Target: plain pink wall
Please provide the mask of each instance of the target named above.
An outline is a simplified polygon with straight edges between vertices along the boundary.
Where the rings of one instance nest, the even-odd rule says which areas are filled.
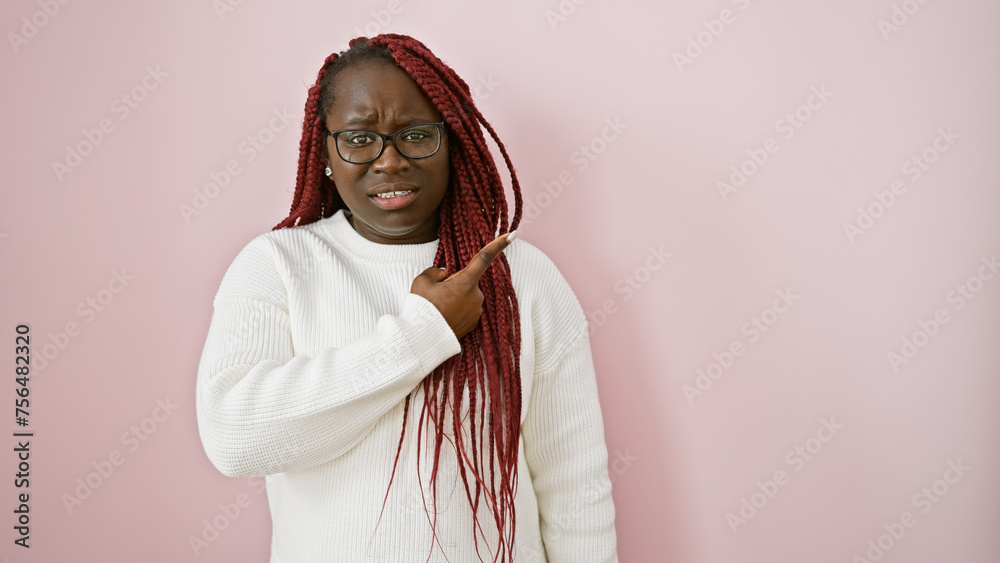
[[[0,218],[2,364],[14,366],[14,326],[30,322],[36,360],[48,343],[51,360],[31,378],[31,550],[13,545],[15,438],[0,459],[5,474],[2,558],[11,561],[266,562],[270,521],[257,481],[226,478],[214,470],[202,451],[193,414],[195,374],[219,280],[240,247],[285,217],[291,200],[304,95],[324,57],[356,35],[390,31],[417,36],[468,80],[515,162],[530,214],[520,233],[556,261],[594,321],[592,339],[612,465],[621,560],[712,563],[853,562],[881,541],[885,562],[1000,561],[998,370],[1000,355],[1000,277],[984,265],[1000,252],[1000,74],[1000,4],[991,1],[675,2],[367,0],[360,2],[241,2],[219,16],[221,3],[42,2],[4,2],[0,18],[9,46],[0,50],[4,76],[3,191]],[[184,218],[179,208],[232,160],[241,172],[196,215]],[[238,497],[250,504],[196,555],[189,542]],[[70,513],[64,500],[117,451],[122,462]],[[101,141],[68,172],[52,168],[67,161],[66,148],[99,136]],[[918,331],[916,355],[894,369],[891,360]],[[241,143],[273,125],[261,138],[271,141],[251,159]],[[5,429],[14,433],[14,382],[7,381]],[[736,166],[748,172],[745,184],[721,191]],[[754,334],[755,316],[769,329]],[[86,300],[105,300],[98,312]]]

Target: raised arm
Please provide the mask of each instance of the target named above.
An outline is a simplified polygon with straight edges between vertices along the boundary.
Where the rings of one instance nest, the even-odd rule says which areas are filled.
[[[479,278],[496,256],[514,240],[504,234],[492,241],[463,269],[444,279],[446,272],[430,267],[415,279],[397,314],[379,318],[374,332],[340,347],[331,346],[312,356],[294,353],[285,284],[276,266],[276,249],[267,237],[258,237],[243,249],[226,272],[214,303],[214,311],[198,371],[196,400],[199,430],[209,459],[222,473],[232,476],[265,475],[309,467],[335,459],[358,444],[384,414],[397,405],[436,367],[462,350],[458,339],[477,325],[483,296],[478,287]]]
[[[337,458],[358,443],[384,414],[398,404],[434,368],[461,349],[453,330],[432,303],[417,294],[407,294],[397,315],[384,315],[378,320],[375,332],[338,348],[332,346],[313,356],[294,354],[284,285],[275,266],[272,243],[260,237],[245,247],[225,274],[214,304],[214,311],[198,371],[196,400],[199,431],[209,459],[222,473],[232,476],[264,475],[310,467]]]

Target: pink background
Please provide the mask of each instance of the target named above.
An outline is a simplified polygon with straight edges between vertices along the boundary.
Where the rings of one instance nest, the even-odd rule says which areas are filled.
[[[193,407],[196,369],[221,276],[242,245],[286,216],[291,199],[303,102],[323,58],[357,35],[391,31],[417,36],[477,88],[480,107],[508,146],[534,217],[519,232],[555,260],[591,316],[593,346],[611,459],[621,561],[725,562],[850,562],[877,556],[884,562],[1000,561],[998,370],[1000,355],[1000,279],[983,263],[1000,253],[1000,73],[1000,3],[983,0],[919,3],[915,0],[646,2],[364,0],[357,2],[241,2],[220,17],[211,1],[158,3],[7,1],[0,8],[4,86],[3,194],[0,206],[1,361],[10,380],[0,387],[1,429],[14,433],[14,326],[30,322],[34,357],[51,356],[31,377],[30,551],[14,545],[16,441],[10,436],[0,457],[2,561],[267,562],[270,520],[258,481],[222,477],[201,450]],[[233,160],[240,167],[226,187],[199,202],[195,195]],[[729,180],[735,165],[751,172],[745,184],[723,198],[716,183]],[[923,330],[915,356],[894,368],[889,356]],[[78,143],[87,154],[70,172],[53,170]],[[96,487],[70,511],[64,503],[89,478]],[[850,237],[843,225],[857,225],[860,206],[876,216]],[[251,135],[262,144],[251,161],[244,144]],[[222,508],[239,500],[245,504],[233,519]],[[769,329],[753,337],[754,316]],[[180,205],[204,207],[184,218]],[[157,399],[177,406],[156,411]],[[725,356],[735,340],[740,356]]]

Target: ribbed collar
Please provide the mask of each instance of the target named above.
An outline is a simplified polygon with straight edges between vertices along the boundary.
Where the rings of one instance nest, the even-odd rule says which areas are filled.
[[[350,210],[340,209],[329,217],[315,222],[315,228],[320,229],[329,239],[340,247],[346,252],[364,261],[387,263],[408,263],[428,266],[432,265],[439,243],[439,239],[424,243],[414,244],[384,244],[371,241],[363,237],[352,227],[347,218]]]

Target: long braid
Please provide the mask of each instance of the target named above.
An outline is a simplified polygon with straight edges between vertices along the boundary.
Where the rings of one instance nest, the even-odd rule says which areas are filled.
[[[327,210],[328,216],[344,205],[329,179],[323,173],[323,150],[326,134],[320,104],[323,89],[321,85],[328,68],[339,56],[335,53],[327,57],[319,73],[316,84],[309,89],[305,109],[296,184],[290,215],[273,229],[283,228],[300,224],[304,225],[319,220]]]
[[[368,39],[354,38],[345,52],[328,56],[307,96],[295,192],[289,215],[275,229],[308,224],[346,208],[332,181],[323,173],[326,137],[324,121],[332,101],[332,79],[343,69],[362,60],[379,60],[395,64],[411,77],[442,116],[449,134],[450,185],[440,207],[439,245],[433,264],[452,273],[465,267],[484,246],[500,233],[515,229],[521,220],[522,198],[514,168],[502,142],[474,104],[468,84],[420,42],[405,35],[385,34]],[[432,530],[436,530],[438,461],[445,438],[455,448],[459,471],[473,515],[472,534],[478,553],[478,510],[482,499],[492,513],[500,539],[493,562],[512,561],[515,532],[514,496],[516,492],[520,431],[521,398],[519,310],[506,257],[501,253],[479,280],[484,297],[483,312],[478,325],[460,340],[462,353],[445,361],[421,382],[424,398],[417,425],[417,441],[420,445],[425,424],[433,423],[434,457],[431,472]],[[486,130],[500,151],[510,176],[515,208],[510,225],[503,183],[482,130]],[[389,483],[391,489],[405,435],[411,396],[404,400],[403,424]],[[465,392],[469,392],[469,445],[464,438],[462,405]],[[450,409],[452,436],[444,433]],[[417,448],[418,472],[421,449]]]
[[[511,531],[510,543],[501,546],[497,556],[511,549],[515,517],[513,499],[516,483],[518,433],[509,431],[513,404],[511,386],[517,386],[517,405],[513,428],[517,429],[520,410],[520,379],[512,383],[505,375],[518,369],[505,361],[497,348],[491,330],[497,328],[488,318],[481,320],[482,328],[463,349],[470,348],[484,352],[483,363],[473,368],[479,377],[484,377],[489,387],[491,476],[490,493],[495,520],[503,542],[506,529]],[[470,123],[464,112],[441,112],[447,122],[452,123],[460,140],[459,147],[473,147],[474,158],[462,159],[472,165],[472,178],[459,173],[459,193],[467,197],[471,195],[499,196],[505,208],[502,185],[491,158],[486,158],[488,150],[479,131],[479,123]],[[467,217],[458,217],[457,225],[472,226],[454,233],[465,239],[470,234],[480,234],[481,238],[475,245],[461,244],[458,249],[464,265],[481,247],[491,240],[498,216],[489,213],[487,206],[477,196],[476,206],[467,205],[462,208]],[[430,65],[427,71],[421,72],[405,49],[399,57],[393,50],[394,58],[410,73],[436,106],[444,105],[434,99],[440,89],[427,87],[427,83],[441,75],[453,74],[442,63],[438,63],[422,44],[411,39],[394,37],[407,48],[419,54]],[[485,277],[480,284],[484,291],[484,297],[497,294],[491,290],[497,276]],[[495,493],[493,474],[494,461],[499,461],[501,494]],[[460,80],[452,80],[452,84],[459,84],[465,101],[472,107],[468,86]],[[456,406],[453,410],[453,424],[457,436],[461,436],[459,410]],[[456,448],[461,458],[467,455],[459,439]],[[475,504],[478,499],[473,500],[467,481],[463,478],[470,503]],[[460,404],[461,395],[455,394],[450,398],[455,405]],[[484,299],[484,315],[487,308],[485,303],[496,304],[495,299]],[[461,190],[464,183],[476,189]],[[491,191],[482,190],[482,183],[487,184]],[[392,49],[392,39],[385,42]],[[453,120],[448,113],[458,114]],[[504,517],[509,514],[509,527]]]

